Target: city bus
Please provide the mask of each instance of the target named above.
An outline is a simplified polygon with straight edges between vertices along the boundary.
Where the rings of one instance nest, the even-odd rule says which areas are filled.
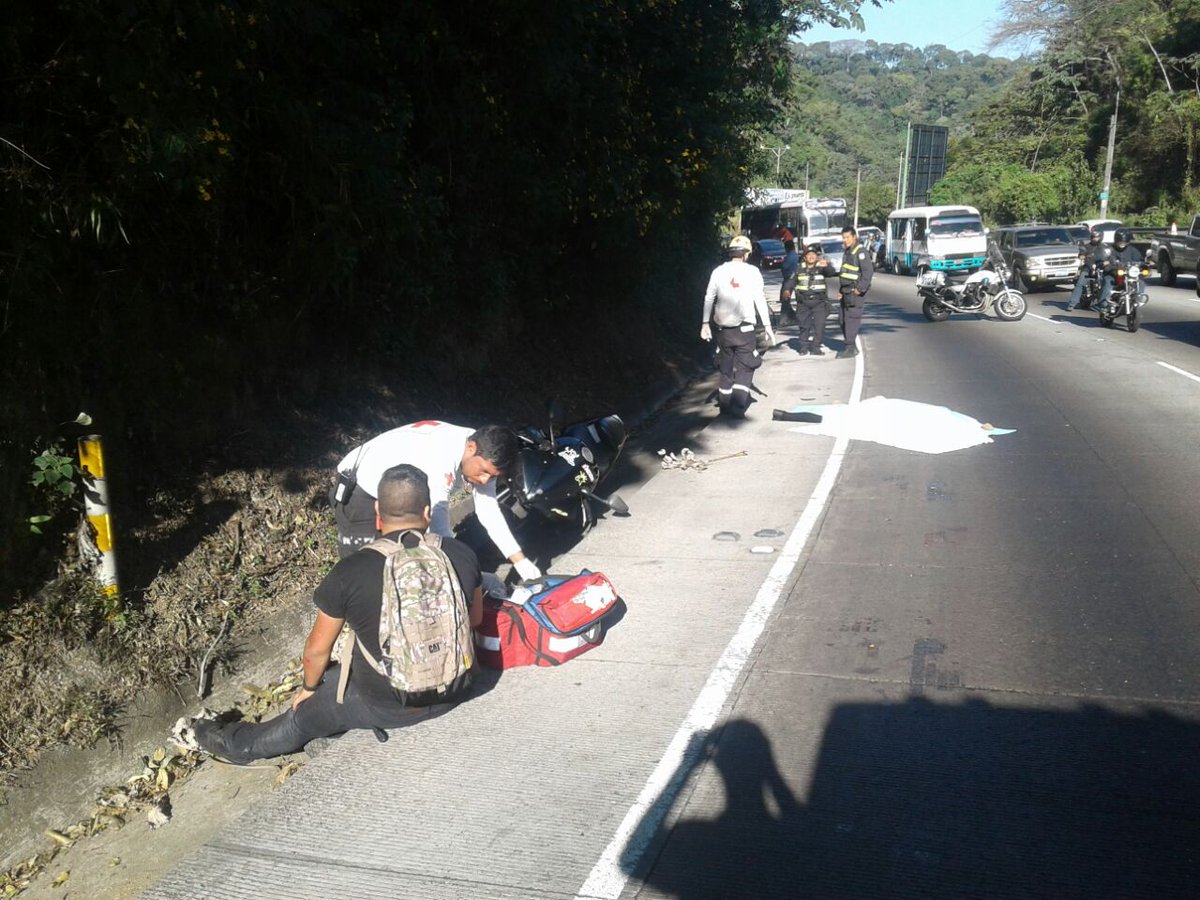
[[[839,198],[809,199],[806,191],[798,190],[793,192],[775,191],[765,192],[761,202],[743,208],[741,212],[741,232],[755,239],[776,237],[779,226],[786,226],[799,241],[811,236],[838,234],[848,221],[846,200]]]
[[[886,260],[894,273],[911,274],[927,269],[973,272],[981,268],[987,256],[987,237],[979,212],[969,205],[915,207],[895,210],[889,215],[885,246]]]

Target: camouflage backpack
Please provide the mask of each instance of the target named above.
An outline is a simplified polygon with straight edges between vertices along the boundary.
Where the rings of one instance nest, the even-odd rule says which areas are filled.
[[[441,547],[441,536],[425,533],[416,547],[407,548],[401,542],[379,538],[366,547],[385,556],[379,638],[382,657],[376,661],[356,637],[362,657],[397,690],[409,694],[431,693],[449,696],[469,683],[473,647],[467,601],[451,562]],[[348,678],[351,646],[344,648],[338,699],[341,703]]]

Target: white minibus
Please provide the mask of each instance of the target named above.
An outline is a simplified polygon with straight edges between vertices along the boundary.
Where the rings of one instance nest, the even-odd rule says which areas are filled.
[[[886,260],[894,273],[911,274],[928,269],[951,271],[974,272],[982,266],[987,256],[987,238],[979,212],[974,207],[960,205],[915,207],[896,210],[889,215],[886,240]]]

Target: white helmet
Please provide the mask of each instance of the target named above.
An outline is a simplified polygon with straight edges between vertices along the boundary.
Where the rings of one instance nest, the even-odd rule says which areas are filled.
[[[728,249],[731,251],[752,252],[752,247],[750,239],[744,235],[736,235],[731,239]]]

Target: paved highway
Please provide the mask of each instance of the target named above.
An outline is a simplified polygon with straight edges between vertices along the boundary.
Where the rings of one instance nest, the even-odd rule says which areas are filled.
[[[851,443],[822,523],[736,698],[638,897],[1194,897],[1200,894],[1200,776],[1200,453],[1200,305],[1189,282],[1174,290],[1154,285],[1140,332],[1101,328],[1094,313],[1062,311],[1067,292],[1032,294],[1028,317],[1014,324],[966,314],[935,325],[923,320],[912,279],[880,274],[870,295],[863,397],[880,395],[939,404],[1016,432],[985,447],[929,456],[871,443]]]

